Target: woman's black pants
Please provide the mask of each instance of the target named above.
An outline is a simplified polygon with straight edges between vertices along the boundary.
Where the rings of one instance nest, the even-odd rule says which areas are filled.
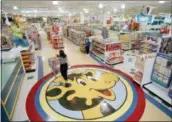
[[[86,46],[86,53],[89,54],[89,46]]]
[[[67,77],[67,73],[68,67],[67,63],[65,64],[61,64],[60,66],[60,70],[61,74],[65,80],[69,79]]]

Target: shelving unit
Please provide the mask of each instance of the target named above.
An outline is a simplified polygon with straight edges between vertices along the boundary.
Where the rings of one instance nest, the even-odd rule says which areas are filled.
[[[85,39],[86,35],[85,32],[79,31],[74,30],[76,29],[70,29],[69,32],[69,39],[75,43],[75,44],[79,45],[81,40]]]
[[[113,65],[112,66],[115,64],[123,62],[123,56],[122,58],[123,51],[121,50],[121,46],[119,42],[112,42],[104,41],[100,39],[96,38],[92,43],[92,47],[91,52],[93,54],[100,59],[100,60],[109,65]]]
[[[84,39],[80,41],[80,51],[84,53],[86,52],[85,47],[85,45],[86,41]]]
[[[168,95],[168,93],[170,89],[170,84],[172,81],[171,82],[172,76],[172,57],[169,56],[165,54],[159,53],[158,53],[156,57],[156,58],[152,72],[151,78],[151,82],[148,84],[144,85],[144,88],[148,91],[153,93],[159,98],[170,106],[172,107],[171,99]]]
[[[26,73],[32,72],[36,71],[36,65],[35,61],[34,54],[31,50],[32,50],[32,46],[30,46],[28,50],[25,50],[21,51],[21,56],[22,60]]]
[[[152,71],[155,58],[156,53],[155,55],[155,53],[151,53],[147,54],[140,54],[136,56],[135,65],[135,71],[134,76],[133,78],[135,82],[142,86],[145,84],[150,82],[151,80],[151,73]]]
[[[63,39],[64,38],[60,35],[53,35],[52,38],[52,42],[54,50],[55,49],[59,49],[64,48]]]

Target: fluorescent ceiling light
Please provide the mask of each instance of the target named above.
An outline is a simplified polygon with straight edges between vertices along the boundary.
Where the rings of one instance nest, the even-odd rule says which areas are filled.
[[[54,5],[57,5],[58,3],[58,1],[52,1],[53,6]]]
[[[16,10],[19,8],[17,6],[13,6],[13,9]]]
[[[59,11],[63,10],[59,7],[59,9],[58,7]]]
[[[159,3],[165,3],[165,1],[159,1]]]
[[[113,12],[117,12],[117,9],[116,8],[112,9],[115,11]]]
[[[88,9],[87,11],[86,9],[85,13],[89,13]]]
[[[103,6],[100,2],[99,7],[99,8],[103,8]]]
[[[122,4],[121,7],[123,10],[125,8],[125,4]]]
[[[108,14],[110,14],[110,11],[108,11]]]
[[[90,12],[88,10],[84,8],[85,9],[83,9],[85,13],[86,13]]]

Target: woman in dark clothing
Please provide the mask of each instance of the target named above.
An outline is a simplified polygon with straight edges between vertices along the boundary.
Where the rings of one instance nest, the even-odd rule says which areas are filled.
[[[61,74],[66,82],[68,80],[67,73],[68,68],[67,57],[63,50],[60,50],[59,52],[60,56],[59,54],[60,66],[60,70]]]
[[[85,49],[86,47],[86,53],[89,54],[90,46],[91,44],[88,38],[86,40],[86,44]]]

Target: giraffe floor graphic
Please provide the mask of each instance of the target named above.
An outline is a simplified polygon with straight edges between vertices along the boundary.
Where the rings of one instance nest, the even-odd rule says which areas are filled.
[[[120,71],[105,66],[93,65],[77,65],[69,69],[68,74],[68,80],[69,81],[65,82],[59,73],[58,76],[55,80],[52,73],[49,74],[40,79],[31,90],[28,96],[26,104],[26,109],[29,119],[33,121],[82,121],[86,120],[91,121],[91,120],[98,121],[138,121],[141,117],[144,111],[145,105],[145,99],[144,94],[141,88],[133,83],[132,78]]]

